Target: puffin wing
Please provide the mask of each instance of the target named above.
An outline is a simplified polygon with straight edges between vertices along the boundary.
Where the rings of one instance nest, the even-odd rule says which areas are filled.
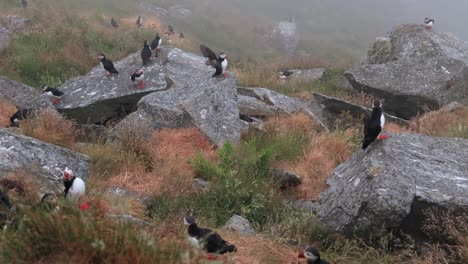
[[[158,36],[154,38],[151,44],[151,50],[155,50],[159,45],[160,39],[160,37]]]
[[[212,67],[217,68],[218,60],[216,55],[211,49],[204,45],[200,45],[200,50],[202,53],[204,57],[208,58],[208,60],[207,64],[211,65]]]
[[[103,63],[105,70],[106,70],[111,73],[117,74],[119,73],[115,67],[112,61],[107,59],[106,59],[104,63]]]

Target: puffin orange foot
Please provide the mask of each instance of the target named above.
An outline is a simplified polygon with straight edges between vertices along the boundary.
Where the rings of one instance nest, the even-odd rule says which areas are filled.
[[[137,89],[142,89],[145,85],[145,83],[144,82],[141,82],[137,85]]]
[[[384,134],[380,134],[378,138],[378,140],[381,140],[388,139],[388,135]]]
[[[57,104],[61,101],[57,98],[54,98],[52,101],[53,104]]]
[[[217,260],[217,256],[213,254],[207,253],[206,258],[209,260]]]
[[[83,210],[84,211],[89,209],[90,207],[90,203],[89,202],[79,205],[80,210]]]
[[[229,77],[229,74],[227,73],[223,73],[224,78],[225,77]]]

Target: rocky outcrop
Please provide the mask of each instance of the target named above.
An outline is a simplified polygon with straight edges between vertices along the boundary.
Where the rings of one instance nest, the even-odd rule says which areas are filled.
[[[327,181],[330,188],[321,194],[317,215],[331,230],[349,233],[356,232],[364,234],[368,234],[384,226],[390,229],[403,229],[407,232],[414,234],[419,232],[425,218],[420,212],[431,208],[446,209],[452,204],[468,208],[468,140],[460,139],[436,138],[415,134],[389,134],[389,139],[371,144],[369,152],[359,151],[348,161],[338,166]]]
[[[37,190],[41,195],[47,192],[53,192],[63,189],[62,176],[63,178],[63,169],[67,166],[73,170],[76,176],[80,177],[85,180],[90,176],[90,161],[88,157],[71,151],[67,149],[50,144],[28,137],[12,134],[0,129],[0,178],[4,178],[10,173],[22,173],[28,176],[33,176],[32,180],[37,183],[39,187]]]
[[[47,100],[42,96],[40,91],[34,88],[18,82],[9,79],[5,77],[0,76],[0,96],[1,98],[11,102],[18,108],[29,108],[37,106],[44,105],[52,106],[51,101]]]
[[[305,108],[305,104],[299,100],[270,90],[265,88],[246,88],[238,87],[237,92],[239,96],[239,109],[241,115],[252,116],[269,116],[276,113],[283,113],[292,114],[300,111]]]
[[[386,110],[393,115],[407,119],[429,110],[437,109],[453,101],[458,101],[464,104],[468,104],[468,44],[449,34],[425,29],[423,25],[409,24],[398,26],[384,38],[378,38],[369,52],[367,64],[357,65],[348,70],[345,74],[355,89],[369,93],[385,100]]]
[[[173,86],[170,90],[156,92],[144,97],[138,104],[138,111],[131,114],[114,128],[113,134],[117,134],[123,130],[127,130],[136,124],[145,127],[140,129],[152,130],[162,128],[198,127],[213,143],[220,144],[227,140],[238,142],[240,138],[240,129],[239,110],[237,104],[236,79],[234,75],[224,78],[212,78],[213,69],[204,64],[204,58],[175,48],[167,47],[162,51],[167,55],[167,60],[164,64],[165,73],[173,82]]]
[[[127,114],[132,111],[136,110],[136,105],[140,99],[144,96],[157,91],[168,89],[168,84],[171,82],[165,78],[162,67],[159,63],[153,62],[143,68],[139,51],[122,60],[114,63],[117,70],[119,70],[120,74],[112,77],[105,76],[105,71],[101,65],[95,67],[85,76],[69,81],[59,88],[66,94],[61,97],[60,103],[56,105],[57,110],[78,123],[84,124],[89,123],[99,123],[104,122],[114,117]],[[145,86],[141,89],[137,89],[137,83],[132,82],[130,79],[131,74],[138,68],[143,69]]]
[[[19,32],[24,31],[27,27],[27,26],[31,24],[31,19],[26,18],[18,16],[13,16],[7,15],[9,16],[2,16],[2,19],[5,23],[8,29],[12,32]]]
[[[346,113],[350,114],[354,118],[361,118],[366,116],[370,116],[372,109],[359,105],[358,105],[336,98],[317,93],[313,93],[315,101],[319,104],[322,109],[322,117],[325,119],[328,126],[332,127],[335,122],[341,118],[342,114]],[[409,122],[403,119],[384,113],[387,122],[391,122],[407,127],[409,126]],[[386,105],[384,105],[382,109],[386,110]]]
[[[226,224],[226,229],[237,232],[238,233],[242,235],[249,236],[255,235],[255,231],[250,224],[250,222],[246,219],[236,214],[230,218]]]
[[[324,68],[313,68],[311,69],[294,69],[286,70],[291,73],[293,73],[286,79],[289,80],[293,80],[303,82],[310,82],[322,80],[326,80],[329,76],[326,69]]]
[[[10,45],[11,41],[10,32],[5,28],[0,25],[0,53],[7,49]]]

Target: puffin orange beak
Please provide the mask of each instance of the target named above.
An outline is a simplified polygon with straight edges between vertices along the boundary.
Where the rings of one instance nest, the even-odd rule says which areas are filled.
[[[298,254],[298,258],[305,258],[304,254],[304,250],[303,250]]]

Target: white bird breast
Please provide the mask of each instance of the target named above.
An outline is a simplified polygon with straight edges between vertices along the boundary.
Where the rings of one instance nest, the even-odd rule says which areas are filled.
[[[188,239],[190,243],[193,247],[199,248],[200,247],[200,243],[199,243],[198,239],[189,236]]]
[[[225,60],[223,60],[221,64],[223,72],[226,71],[226,70],[228,66],[228,62],[226,58]]]
[[[76,201],[85,194],[85,185],[84,181],[80,178],[75,178],[73,184],[68,193],[67,198],[70,201]]]
[[[380,125],[382,129],[383,129],[385,122],[385,118],[384,114],[381,114],[380,121]]]

